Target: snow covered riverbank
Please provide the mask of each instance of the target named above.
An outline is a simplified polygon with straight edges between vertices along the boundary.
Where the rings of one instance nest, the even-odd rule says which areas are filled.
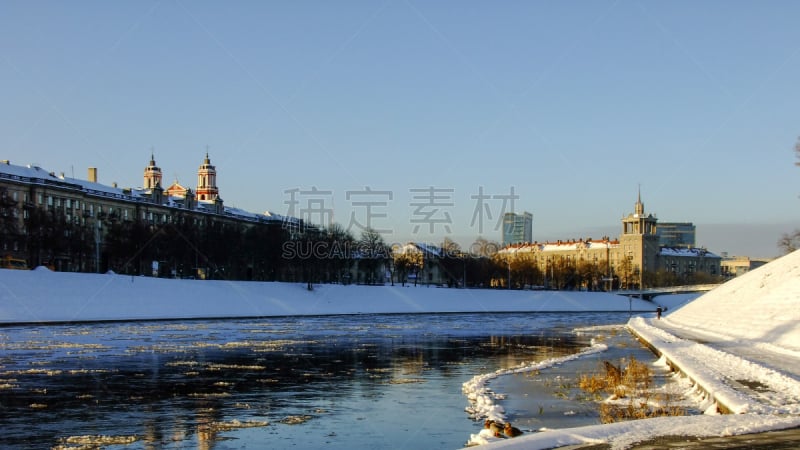
[[[562,446],[606,442],[619,449],[658,436],[726,436],[800,427],[800,250],[788,255],[721,286],[668,314],[661,320],[637,316],[628,323],[629,328],[663,354],[663,358],[689,377],[699,392],[698,403],[707,414],[702,416],[667,417],[561,430],[550,430],[488,444],[490,448],[546,449]],[[717,415],[717,406],[722,406],[735,414]]]
[[[407,285],[403,286],[315,285],[310,292],[305,284],[258,282],[181,280],[116,275],[51,272],[43,267],[30,271],[0,270],[0,323],[121,320],[176,319],[348,314],[475,312],[526,312],[617,311],[652,312],[656,308],[653,303],[609,293],[592,292],[536,291],[457,289]]]

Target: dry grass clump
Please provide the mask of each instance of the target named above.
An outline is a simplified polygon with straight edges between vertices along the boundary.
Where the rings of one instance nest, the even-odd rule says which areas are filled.
[[[608,361],[604,361],[601,373],[580,376],[579,387],[586,392],[593,394],[604,392],[611,394],[610,398],[600,404],[600,410],[601,422],[606,423],[663,416],[674,416],[685,415],[685,409],[672,405],[670,396],[665,394],[657,394],[652,391],[653,377],[652,372],[648,366],[631,357],[626,367],[616,366]]]

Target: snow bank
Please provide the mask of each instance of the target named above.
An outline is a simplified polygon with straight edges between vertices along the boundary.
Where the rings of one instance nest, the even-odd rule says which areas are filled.
[[[635,443],[645,441],[660,436],[695,436],[699,437],[728,436],[791,428],[800,426],[800,417],[791,417],[752,415],[742,415],[693,416],[675,417],[665,417],[567,429],[549,430],[510,439],[499,440],[488,445],[490,449],[523,449],[527,450],[546,449],[573,445],[610,443],[612,449],[623,449]]]
[[[74,321],[172,319],[344,314],[461,312],[500,312],[629,311],[653,311],[654,305],[648,302],[607,293],[585,292],[490,290],[402,286],[315,285],[312,291],[307,290],[305,284],[286,283],[164,279],[107,274],[64,273],[45,270],[19,271],[0,269],[0,323]]]
[[[681,339],[653,325],[654,319],[633,318],[628,325],[640,336],[660,351],[662,356],[686,375],[702,389],[713,397],[717,403],[736,414],[751,412],[765,414],[800,414],[800,382],[781,373],[735,355],[715,349],[703,344]],[[742,388],[747,384],[757,387],[756,392],[752,389]]]
[[[689,329],[698,329],[710,334],[733,339],[757,341],[800,353],[800,251],[796,251],[769,263],[730,281],[712,290],[664,317],[665,322],[669,325]]]

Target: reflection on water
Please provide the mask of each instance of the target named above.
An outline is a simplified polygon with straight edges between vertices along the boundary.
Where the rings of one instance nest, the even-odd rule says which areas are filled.
[[[475,427],[463,412],[466,400],[461,394],[461,384],[475,374],[575,352],[587,344],[588,338],[572,333],[574,326],[622,322],[626,318],[609,314],[445,314],[441,315],[376,315],[205,321],[115,323],[0,328],[0,447],[31,448],[76,447],[82,443],[130,444],[124,448],[234,448],[267,446],[275,448],[347,448],[459,448]]]

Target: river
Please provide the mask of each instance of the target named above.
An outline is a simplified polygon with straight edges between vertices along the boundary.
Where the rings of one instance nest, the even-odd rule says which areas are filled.
[[[484,313],[470,314],[357,315],[189,321],[123,322],[0,327],[0,447],[18,449],[75,448],[88,443],[112,448],[143,449],[345,448],[350,449],[459,448],[482,426],[465,412],[468,402],[461,389],[463,383],[478,374],[578,352],[590,344],[596,333],[576,332],[581,327],[626,323],[627,313]],[[515,424],[529,429],[599,423],[591,402],[570,401],[563,385],[567,371],[592,370],[602,358],[618,357],[632,351],[648,355],[626,332],[606,332],[610,338],[626,340],[613,346],[610,354],[525,376],[502,377],[493,382],[493,389],[507,394],[502,403]]]

